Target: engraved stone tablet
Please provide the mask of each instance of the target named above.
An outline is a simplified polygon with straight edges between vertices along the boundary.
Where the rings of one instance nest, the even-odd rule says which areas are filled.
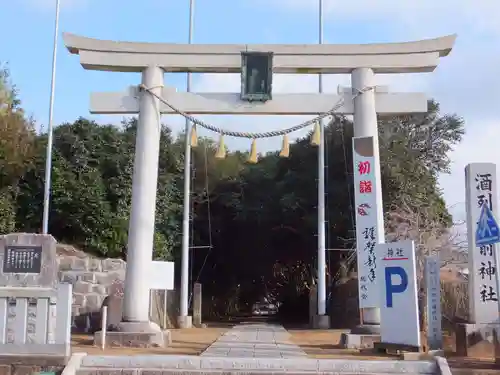
[[[0,263],[2,266],[0,269],[0,286],[33,287],[55,287],[58,282],[58,266],[56,254],[56,240],[50,235],[22,233],[16,233],[0,236]]]
[[[5,246],[3,262],[3,273],[23,273],[40,274],[41,268],[42,246]]]

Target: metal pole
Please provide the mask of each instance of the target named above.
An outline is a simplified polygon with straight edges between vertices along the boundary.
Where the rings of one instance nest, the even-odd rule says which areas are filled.
[[[325,250],[326,246],[325,215],[325,129],[324,122],[320,119],[320,142],[318,152],[318,253],[317,257],[318,279],[318,290],[317,288],[318,297],[317,301],[318,305],[318,315],[326,315],[326,254]],[[319,0],[319,44],[323,44],[323,0]],[[323,93],[323,75],[319,73],[319,93]]]
[[[56,75],[57,46],[58,42],[59,15],[60,11],[60,0],[56,0],[56,8],[54,32],[53,45],[52,71],[49,108],[48,129],[48,135],[46,151],[45,177],[44,186],[44,194],[43,215],[42,228],[43,234],[47,234],[48,232],[49,209],[50,201],[51,174],[52,160],[53,127],[53,111],[55,87]]]
[[[184,183],[183,216],[182,258],[181,267],[181,276],[180,317],[188,317],[189,289],[189,239],[190,217],[190,183],[191,153],[190,134],[191,126],[190,122],[186,118],[185,127]],[[194,0],[190,0],[189,19],[189,44],[193,43],[192,42],[194,27]],[[187,92],[191,92],[191,74],[187,72]]]

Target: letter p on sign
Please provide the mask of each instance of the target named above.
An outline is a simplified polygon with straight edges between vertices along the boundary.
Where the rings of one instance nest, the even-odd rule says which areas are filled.
[[[386,299],[386,307],[393,307],[393,294],[399,293],[403,293],[407,289],[408,285],[408,276],[406,272],[403,268],[398,266],[392,267],[385,267],[385,277]],[[397,282],[393,284],[393,275],[396,276],[394,281]]]

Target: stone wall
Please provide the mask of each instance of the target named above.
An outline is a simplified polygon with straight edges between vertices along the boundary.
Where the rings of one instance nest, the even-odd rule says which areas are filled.
[[[0,375],[27,375],[38,374],[42,372],[52,372],[55,374],[60,375],[64,369],[65,365],[67,364],[68,358],[55,356],[34,356],[18,355],[20,356],[8,355],[4,356],[0,353]]]
[[[103,259],[87,254],[74,248],[73,246],[57,244],[57,254],[59,273],[59,281],[73,284],[73,332],[94,332],[101,329],[101,309],[104,299],[109,295],[122,299],[126,265],[126,261],[111,258]],[[164,327],[164,291],[153,291],[151,298],[151,320]],[[167,327],[172,327],[178,314],[178,297],[176,291],[169,291],[167,297]],[[110,311],[111,305],[108,309],[108,321],[111,322],[111,315],[121,316],[121,311]]]
[[[110,294],[121,296],[123,295],[123,285],[125,274],[126,263],[120,259],[100,259],[75,249],[74,247],[66,245],[57,245],[57,255],[59,266],[59,271],[58,275],[61,282],[70,283],[73,285],[73,330],[81,332],[91,332],[100,329],[100,313],[103,300]]]

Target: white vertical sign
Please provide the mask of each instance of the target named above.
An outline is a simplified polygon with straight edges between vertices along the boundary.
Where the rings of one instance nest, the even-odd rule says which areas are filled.
[[[425,259],[424,272],[426,291],[427,319],[427,343],[429,350],[435,350],[442,349],[443,342],[441,322],[441,301],[440,266],[438,257],[434,256],[427,256]]]
[[[467,165],[465,169],[466,189],[467,230],[468,242],[469,278],[469,310],[471,323],[490,323],[498,320],[498,292],[495,279],[497,270],[494,254],[498,245],[487,245],[476,248],[475,241],[475,235],[478,221],[483,203],[487,203],[494,216],[498,218],[497,201],[496,172],[496,165],[492,163],[472,163]]]
[[[383,216],[379,214],[378,210],[382,210],[382,203],[377,200],[376,196],[377,182],[375,176],[374,142],[373,137],[355,137],[353,140],[353,159],[356,223],[356,237],[358,274],[359,304],[360,308],[370,308],[379,307],[380,292],[377,286],[377,274],[378,260],[376,254],[376,245],[380,242],[384,242],[383,233]]]
[[[415,252],[413,240],[395,242],[377,245],[377,253],[380,257],[379,266],[377,271],[380,297],[381,297],[380,311],[381,315],[381,341],[384,343],[410,345],[419,348],[421,344],[417,289]]]

